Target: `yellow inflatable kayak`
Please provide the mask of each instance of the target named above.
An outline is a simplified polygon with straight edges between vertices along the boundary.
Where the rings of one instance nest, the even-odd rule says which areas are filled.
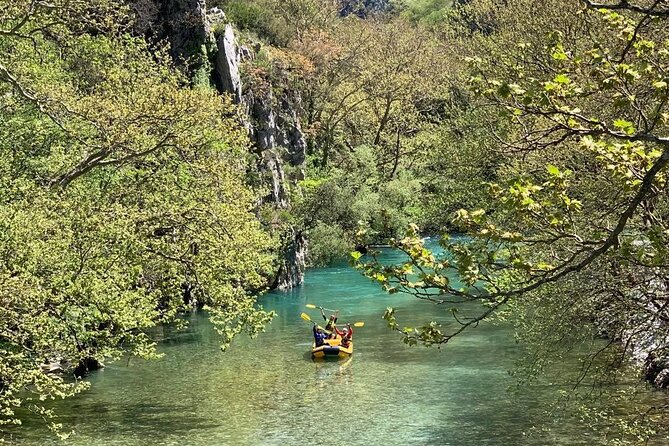
[[[317,347],[314,341],[312,345],[312,359],[335,358],[346,358],[351,356],[353,352],[353,343],[351,340],[346,347],[341,345],[341,338],[339,337],[332,339],[326,339],[323,345]]]

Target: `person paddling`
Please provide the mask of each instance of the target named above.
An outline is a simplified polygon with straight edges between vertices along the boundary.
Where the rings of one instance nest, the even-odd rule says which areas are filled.
[[[317,324],[313,324],[313,333],[316,347],[323,345],[326,338],[326,334]]]
[[[335,332],[342,338],[341,345],[347,348],[349,344],[352,340],[352,334],[353,332],[350,323],[347,323],[343,330],[339,331],[335,326]]]
[[[332,336],[334,337],[335,330],[336,328],[336,324],[339,311],[340,310],[336,310],[336,312],[332,314],[328,319],[325,314],[324,310],[321,306],[320,308],[321,314],[323,318],[326,322],[326,325],[325,330],[329,331],[333,333]]]

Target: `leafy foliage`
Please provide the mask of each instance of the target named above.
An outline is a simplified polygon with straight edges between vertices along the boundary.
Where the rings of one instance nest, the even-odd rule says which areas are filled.
[[[171,65],[166,51],[128,34],[133,21],[130,9],[110,0],[3,2],[0,22],[0,314],[0,424],[20,423],[17,408],[26,407],[50,419],[41,400],[68,396],[86,388],[85,382],[42,372],[40,365],[57,361],[69,371],[126,354],[156,357],[155,346],[146,331],[156,324],[171,322],[193,303],[208,308],[225,347],[238,332],[257,333],[272,316],[256,306],[253,294],[263,289],[272,266],[271,245],[278,243],[264,232],[253,210],[273,228],[288,224],[310,237],[312,265],[328,264],[355,246],[387,242],[407,255],[401,265],[388,265],[354,250],[352,259],[359,269],[391,293],[403,293],[432,302],[451,313],[452,323],[403,327],[399,310],[388,308],[383,317],[408,345],[441,345],[487,319],[512,317],[529,351],[530,378],[573,349],[587,349],[577,383],[619,378],[627,357],[650,351],[647,358],[667,356],[667,163],[669,159],[669,52],[664,1],[621,2],[502,0],[370,2],[303,0],[220,1],[230,20],[256,41],[269,40],[242,68],[246,87],[279,102],[299,91],[309,157],[306,175],[288,175],[300,184],[285,185],[294,206],[289,210],[260,209],[247,183],[256,173],[247,161],[247,143],[232,106],[206,87],[191,89]],[[654,407],[638,420],[619,412],[583,409],[584,421],[606,426],[618,442],[662,435],[667,407]],[[443,236],[439,253],[426,248],[419,226],[431,233],[458,231],[464,236]],[[637,401],[633,411],[649,410]]]
[[[361,222],[373,229],[364,243],[382,243],[389,238],[400,234],[408,222],[420,215],[419,195],[421,183],[414,178],[403,176],[392,181],[380,184],[376,183],[378,176],[373,153],[369,148],[361,147],[348,157],[340,159],[340,166],[323,172],[321,178],[302,181],[302,196],[297,200],[294,215],[299,218],[301,226],[315,232],[310,235],[313,251],[321,254],[315,255],[311,259],[327,258],[323,243],[327,243],[338,256],[347,254],[354,245],[354,236]],[[319,233],[318,227],[331,229],[332,234],[342,234],[338,243],[331,243],[331,236],[325,237],[313,236]]]
[[[16,410],[23,406],[49,419],[53,414],[42,406],[44,400],[69,396],[87,387],[85,382],[42,372],[40,365],[53,363],[80,376],[88,365],[116,359],[126,353],[148,358],[156,357],[155,345],[146,332],[153,325],[174,321],[178,313],[197,303],[209,309],[224,346],[241,330],[255,335],[272,316],[257,307],[251,292],[264,289],[272,262],[270,241],[251,212],[255,196],[244,184],[246,140],[238,128],[232,107],[208,89],[190,89],[162,52],[150,52],[143,41],[124,34],[114,25],[128,19],[125,9],[103,2],[13,2],[4,5],[0,46],[5,50],[0,60],[1,117],[0,122],[0,228],[0,424],[20,424]],[[92,32],[96,26],[105,28],[105,34]]]
[[[454,0],[406,0],[400,3],[403,16],[412,21],[427,25],[427,26],[436,28],[444,25],[452,13]]]
[[[309,231],[309,240],[310,242],[308,256],[308,265],[317,267],[330,265],[336,261],[345,259],[350,249],[352,242],[339,226],[322,223],[318,223],[314,228]]]
[[[533,345],[536,351],[554,355],[602,333],[625,344],[611,343],[591,349],[586,362],[594,364],[601,360],[602,367],[586,366],[582,379],[612,379],[611,364],[620,366],[630,354],[647,361],[666,354],[666,298],[666,166],[669,159],[666,76],[668,71],[666,21],[662,2],[634,5],[622,2],[613,9],[583,9],[576,1],[569,5],[581,13],[564,17],[564,2],[549,2],[527,20],[518,18],[537,5],[519,4],[508,10],[494,10],[489,2],[472,2],[461,9],[469,17],[488,17],[495,26],[493,34],[488,30],[472,34],[454,21],[454,32],[467,36],[463,42],[481,44],[469,60],[472,70],[470,85],[479,107],[496,111],[497,117],[487,115],[487,131],[502,153],[506,172],[498,168],[486,185],[489,195],[482,209],[458,211],[451,222],[468,238],[442,239],[443,255],[426,250],[416,226],[411,226],[406,236],[392,243],[407,255],[406,263],[390,266],[355,255],[356,266],[390,292],[403,292],[451,308],[454,322],[444,327],[427,322],[421,329],[403,329],[393,308],[385,313],[390,326],[401,333],[406,343],[443,344],[467,329],[497,315],[525,318],[518,335]],[[628,423],[618,439],[637,439],[660,433],[667,407],[653,409],[653,428],[645,434]],[[480,302],[480,313],[464,316],[457,313],[459,302]]]

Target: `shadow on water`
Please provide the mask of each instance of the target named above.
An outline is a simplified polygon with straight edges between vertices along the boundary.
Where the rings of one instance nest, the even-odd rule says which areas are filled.
[[[437,312],[447,313],[447,309],[387,293],[345,265],[338,266],[308,271],[304,286],[287,292],[273,292],[261,298],[261,304],[278,315],[259,338],[237,337],[228,351],[221,354],[218,337],[203,312],[189,315],[189,328],[178,334],[165,329],[159,349],[166,357],[150,362],[135,359],[119,362],[89,377],[92,389],[70,400],[53,402],[67,431],[72,428],[78,433],[65,442],[59,442],[35,419],[26,419],[27,428],[16,429],[18,444],[27,446],[46,445],[79,446],[94,444],[109,446],[141,446],[148,444],[165,446],[333,444],[499,446],[515,445],[578,444],[584,436],[577,426],[565,422],[560,431],[530,439],[526,433],[534,428],[554,428],[552,417],[545,413],[546,403],[557,391],[552,387],[524,389],[512,394],[506,391],[514,382],[507,373],[520,353],[508,326],[485,323],[455,339],[441,350],[405,346],[380,317],[388,306],[398,307],[403,323],[415,325],[433,319],[448,321]],[[311,358],[312,327],[299,317],[305,311],[317,320],[321,313],[306,309],[306,303],[341,309],[340,321],[364,321],[366,326],[354,330],[356,353],[346,360],[314,362]],[[338,426],[324,432],[324,418]]]

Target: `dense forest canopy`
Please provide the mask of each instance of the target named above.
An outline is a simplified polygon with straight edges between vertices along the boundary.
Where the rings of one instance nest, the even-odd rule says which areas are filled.
[[[306,235],[309,265],[325,265],[352,252],[355,265],[391,293],[403,293],[437,303],[436,310],[453,314],[452,324],[403,328],[401,311],[389,308],[384,317],[408,344],[440,345],[489,318],[512,318],[527,349],[532,378],[572,348],[587,349],[579,380],[601,384],[616,377],[629,363],[643,364],[645,375],[659,387],[669,387],[669,314],[666,179],[669,156],[669,6],[666,1],[504,0],[439,1],[239,0],[197,1],[187,20],[156,24],[160,17],[179,8],[171,1],[0,0],[0,234],[0,424],[19,423],[22,407],[51,418],[45,399],[69,396],[86,388],[85,372],[127,354],[156,357],[150,327],[179,321],[179,315],[195,307],[207,308],[225,346],[241,331],[256,335],[272,316],[257,305],[255,296],[273,283],[287,233]],[[274,162],[271,174],[262,165],[268,155],[254,138],[263,131],[252,115],[260,106],[290,111],[306,141],[304,165]],[[664,435],[667,407],[646,408],[639,402],[642,419],[599,413],[605,426],[615,417],[620,442]],[[219,61],[210,49],[234,30],[239,51],[240,92],[223,91]],[[407,263],[387,266],[362,253],[373,244],[389,244],[407,253]],[[424,247],[424,235],[440,235],[448,256],[432,253]],[[478,315],[459,316],[458,303],[482,302]],[[191,41],[174,41],[177,28],[196,29]],[[56,363],[65,373],[44,373],[47,365]],[[272,192],[281,204],[267,203]],[[287,121],[279,112],[272,122]]]
[[[668,57],[666,18],[669,12],[665,3],[657,1],[637,5],[574,3],[574,15],[564,15],[564,2],[519,2],[502,9],[473,2],[463,8],[466,26],[476,31],[468,38],[469,88],[473,104],[496,113],[483,118],[484,134],[495,142],[494,150],[503,156],[496,170],[498,178],[485,184],[488,195],[482,207],[458,210],[452,221],[459,232],[469,236],[468,240],[442,238],[442,244],[452,256],[436,255],[425,249],[416,226],[392,243],[410,257],[405,264],[391,267],[361,259],[358,267],[392,293],[404,292],[452,309],[454,321],[448,327],[430,323],[418,328],[401,328],[399,313],[390,308],[385,317],[407,343],[444,344],[463,331],[493,316],[520,318],[519,337],[533,345],[531,369],[545,368],[567,349],[602,335],[611,341],[603,347],[594,345],[579,380],[594,379],[599,383],[613,379],[612,365],[618,367],[630,359],[644,364],[647,378],[659,386],[667,387],[666,357],[668,345],[667,281],[666,165],[669,160]],[[472,300],[486,303],[477,316],[459,318],[455,304]],[[647,412],[657,427],[666,421],[666,407],[655,407]],[[654,428],[637,427],[643,439]]]
[[[248,291],[264,288],[271,265],[271,240],[253,215],[254,194],[245,184],[247,144],[229,103],[208,89],[191,89],[163,52],[127,34],[128,10],[113,2],[6,2],[3,7],[0,72],[2,95],[0,134],[2,197],[0,207],[2,232],[0,278],[0,403],[1,423],[18,423],[14,410],[21,405],[48,416],[40,401],[79,392],[87,383],[41,372],[40,364],[56,362],[82,376],[86,369],[128,352],[145,357],[155,356],[155,344],[145,330],[157,324],[173,321],[179,312],[196,303],[209,306],[226,343],[241,329],[254,333],[271,316],[256,309]]]

